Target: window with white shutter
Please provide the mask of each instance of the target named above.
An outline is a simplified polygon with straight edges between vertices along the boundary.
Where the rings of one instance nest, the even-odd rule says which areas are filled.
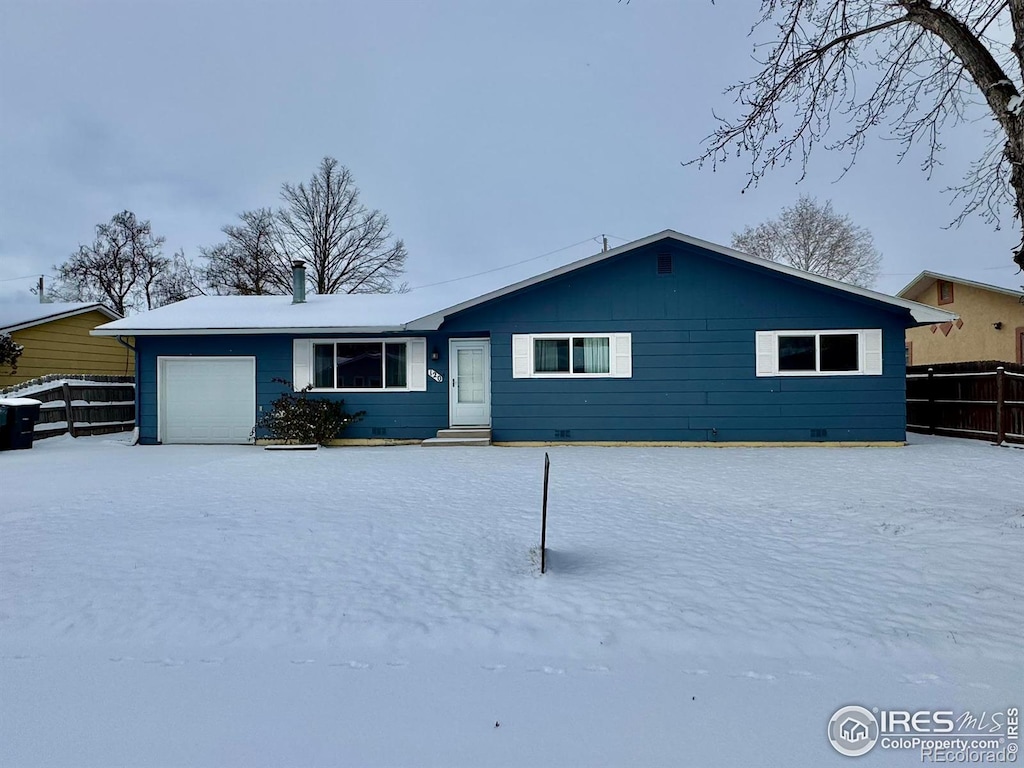
[[[314,392],[405,392],[426,390],[426,338],[346,339],[295,339],[293,343],[293,385],[296,392],[311,385]]]
[[[632,378],[632,346],[630,333],[546,333],[542,334],[514,334],[512,338],[512,358],[513,378]]]
[[[882,333],[880,329],[830,329],[815,330],[759,331],[755,333],[756,357],[756,373],[758,377],[781,376],[881,375],[882,371]]]

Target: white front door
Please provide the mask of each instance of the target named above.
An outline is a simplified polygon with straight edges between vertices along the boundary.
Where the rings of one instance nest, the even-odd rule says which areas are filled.
[[[450,390],[450,423],[451,427],[462,426],[490,426],[490,382],[489,339],[475,339],[473,340],[451,340],[449,351],[451,385]]]

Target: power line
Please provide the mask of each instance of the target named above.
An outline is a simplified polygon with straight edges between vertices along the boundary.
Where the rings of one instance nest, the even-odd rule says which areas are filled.
[[[421,289],[438,286],[489,274],[554,255],[559,253],[599,239],[600,234],[546,253],[491,269],[476,273],[459,277],[413,287],[409,289],[410,292]]]
[[[7,282],[28,279],[37,279],[42,276],[43,277],[47,277],[54,278],[57,276],[43,274],[39,273],[35,273],[35,274],[19,277],[0,279],[0,282]]]

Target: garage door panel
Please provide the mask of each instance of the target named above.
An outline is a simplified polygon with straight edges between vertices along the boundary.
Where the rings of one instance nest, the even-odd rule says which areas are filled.
[[[190,357],[186,358],[164,358],[159,361],[161,376],[161,440],[166,443],[249,443],[255,420],[255,360],[249,357],[223,358]]]

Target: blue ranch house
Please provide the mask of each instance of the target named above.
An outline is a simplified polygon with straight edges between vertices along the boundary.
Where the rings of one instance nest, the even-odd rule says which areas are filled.
[[[296,296],[201,296],[100,326],[93,334],[134,339],[140,443],[250,443],[255,420],[290,383],[296,391],[311,385],[317,396],[344,398],[348,410],[366,410],[365,418],[348,429],[342,441],[384,442],[476,436],[499,443],[901,443],[905,438],[905,328],[956,319],[943,310],[823,278],[668,230],[446,308],[427,305],[422,294],[304,296],[304,271],[296,265]]]

